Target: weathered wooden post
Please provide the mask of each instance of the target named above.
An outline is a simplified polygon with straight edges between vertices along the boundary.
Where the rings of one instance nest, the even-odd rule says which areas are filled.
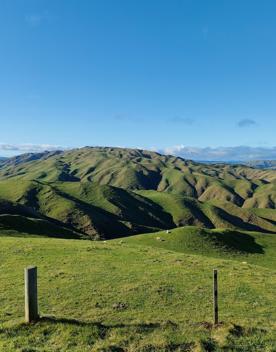
[[[38,308],[37,282],[37,267],[29,267],[25,268],[25,319],[26,323],[28,323],[36,321],[39,319]]]
[[[213,301],[214,307],[214,324],[217,325],[218,325],[219,321],[218,314],[218,273],[217,269],[214,269],[213,274],[213,297],[214,303]]]

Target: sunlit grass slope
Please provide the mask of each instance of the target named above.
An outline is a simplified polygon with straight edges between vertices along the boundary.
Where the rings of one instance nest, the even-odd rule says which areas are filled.
[[[0,181],[11,178],[23,180],[38,180],[46,182],[68,181],[72,182],[87,181],[92,181],[102,185],[109,185],[130,190],[155,190],[195,197],[203,201],[213,199],[231,201],[240,206],[249,199],[254,197],[256,192],[262,189],[257,196],[259,202],[268,196],[267,192],[272,192],[270,208],[275,205],[274,198],[275,192],[276,172],[272,170],[259,170],[240,165],[206,165],[184,160],[178,157],[161,155],[157,153],[143,150],[118,148],[91,148],[84,148],[61,152],[23,155],[6,161],[0,165]]]
[[[194,198],[176,194],[151,190],[135,192],[113,186],[103,185],[88,181],[76,182],[57,182],[47,183],[40,181],[21,181],[10,179],[0,182],[0,214],[10,215],[14,213],[8,205],[12,204],[21,210],[18,215],[40,218],[45,220],[57,222],[62,226],[68,227],[72,231],[88,238],[101,239],[106,239],[146,232],[152,232],[163,229],[168,229],[180,226],[191,225],[207,228],[228,228],[255,231],[270,232],[276,232],[276,222],[272,220],[275,215],[275,209],[251,209],[241,208],[231,202],[214,200],[202,202]]]
[[[208,228],[228,228],[249,230],[254,231],[275,232],[276,226],[275,228],[276,223],[272,222],[268,217],[264,217],[265,212],[255,209],[254,210],[241,208],[230,202],[226,201],[220,201],[216,200],[203,202],[193,198],[164,192],[148,191],[138,191],[138,193],[158,204],[163,210],[171,215],[176,226],[193,225]],[[276,217],[276,210],[265,209]]]
[[[240,165],[204,165],[176,157],[143,150],[116,148],[86,147],[62,152],[49,152],[34,154],[27,154],[3,161],[0,165],[0,201],[8,201],[24,206],[35,213],[38,218],[57,221],[72,231],[92,239],[107,239],[187,225],[194,225],[207,228],[225,228],[276,233],[276,170],[259,170]],[[1,207],[0,214],[10,214],[7,209]],[[270,211],[265,213],[264,209]]]
[[[202,255],[202,256],[234,260],[255,264],[271,268],[276,270],[276,234],[266,234],[255,232],[242,231],[226,229],[202,229],[192,226],[187,226],[168,231],[163,231],[155,233],[135,236],[125,239],[126,243],[145,245],[158,248],[162,248],[182,253]]]
[[[257,259],[256,255],[265,256],[267,253],[249,253],[246,265],[242,263],[237,250],[232,248],[230,238],[223,243],[214,239],[199,240],[200,235],[189,228],[190,238],[183,244],[178,233],[181,229],[167,236],[176,236],[175,244],[167,245],[169,249],[157,247],[146,241],[146,236],[140,236],[135,243],[134,239],[99,242],[34,238],[0,238],[0,282],[0,350],[5,352],[26,351],[62,352],[69,351],[139,351],[275,351],[276,336],[275,332],[276,310],[275,312],[276,270],[265,263]],[[39,303],[42,319],[39,323],[26,326],[23,322],[24,307],[23,286],[23,268],[28,265],[38,265],[39,278]],[[212,324],[212,272],[215,267],[219,270],[219,301],[221,326],[214,328]],[[213,258],[220,247],[226,252],[225,256]],[[251,251],[257,251],[256,244],[251,244]],[[159,244],[169,244],[169,239],[165,242],[158,242],[154,239]],[[181,245],[184,253],[174,251],[179,250]],[[254,261],[265,266],[252,264]],[[208,230],[204,236],[208,237]],[[203,256],[204,252],[210,256]]]

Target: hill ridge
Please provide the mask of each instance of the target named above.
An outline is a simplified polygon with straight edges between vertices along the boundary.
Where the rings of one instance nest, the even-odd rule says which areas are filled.
[[[147,232],[179,226],[194,225],[211,228],[220,227],[227,228],[252,229],[264,232],[276,232],[276,171],[260,170],[241,165],[218,164],[214,165],[197,163],[177,157],[140,149],[104,147],[84,147],[71,150],[39,153],[32,153],[9,159],[0,164],[0,198],[27,206],[41,214],[59,221],[92,238],[110,238],[143,232]]]

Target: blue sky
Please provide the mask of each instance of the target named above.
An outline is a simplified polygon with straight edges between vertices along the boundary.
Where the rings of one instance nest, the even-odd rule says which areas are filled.
[[[254,151],[263,150],[262,158],[275,157],[276,105],[276,24],[275,20],[276,4],[275,0],[211,0],[35,0],[1,0],[0,8],[0,155],[10,155],[29,150],[50,149],[56,146],[73,147],[88,145],[101,145],[152,148],[184,155],[188,148],[199,150],[233,150],[232,147],[245,146]]]

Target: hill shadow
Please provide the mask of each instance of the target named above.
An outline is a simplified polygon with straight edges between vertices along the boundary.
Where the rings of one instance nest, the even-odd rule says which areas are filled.
[[[219,246],[223,246],[228,248],[228,249],[240,252],[248,253],[253,254],[264,254],[264,250],[262,246],[256,242],[254,237],[246,233],[241,232],[233,230],[228,230],[221,233],[217,233],[213,232],[212,234],[212,238]]]
[[[276,221],[265,217],[263,216],[259,216],[260,218],[270,223],[275,226],[276,226]]]
[[[125,190],[115,187],[109,187],[116,191],[116,196],[110,196],[109,201],[121,209],[121,215],[114,214],[98,206],[96,206],[62,191],[53,185],[50,186],[56,194],[75,203],[79,209],[89,216],[99,233],[103,234],[106,239],[111,239],[116,238],[116,232],[123,236],[127,236],[143,232],[151,232],[157,229],[171,228],[175,227],[171,214],[165,213],[161,207],[150,200],[139,195],[133,194]],[[131,227],[125,225],[123,221],[131,222]]]
[[[239,217],[229,213],[223,209],[221,208],[216,207],[217,214],[224,220],[238,228],[242,229],[242,230],[259,232],[266,233],[271,233],[271,231],[269,231],[263,228],[251,223],[244,221],[240,218]]]
[[[196,204],[195,200],[190,201],[184,200],[183,203],[185,207],[189,209],[191,213],[195,220],[199,220],[200,222],[204,224],[204,227],[211,229],[215,227],[213,223],[211,221]],[[194,221],[193,220],[191,224],[188,225],[194,225]],[[180,226],[186,225],[184,224],[180,224]]]
[[[17,231],[13,234],[10,234],[10,236],[17,237],[36,236],[56,238],[73,239],[81,239],[81,234],[74,230],[69,228],[62,223],[54,222],[48,220],[44,218],[32,218],[24,216],[11,214],[0,214],[0,224],[5,230],[10,231]]]

